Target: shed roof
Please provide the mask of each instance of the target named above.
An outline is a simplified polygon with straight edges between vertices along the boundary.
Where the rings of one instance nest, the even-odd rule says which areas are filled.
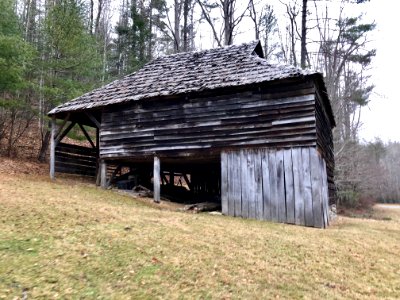
[[[89,109],[98,108],[109,105],[150,98],[175,95],[227,87],[234,87],[283,79],[315,75],[322,79],[322,74],[312,71],[304,70],[288,65],[276,65],[268,63],[263,57],[262,47],[258,40],[253,42],[202,51],[180,53],[161,57],[155,59],[136,72],[119,79],[54,108],[50,111],[49,115],[65,112],[79,111]]]

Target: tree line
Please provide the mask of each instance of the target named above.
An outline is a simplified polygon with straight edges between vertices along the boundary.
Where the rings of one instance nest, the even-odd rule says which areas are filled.
[[[360,127],[360,108],[368,104],[374,86],[370,84],[368,70],[376,51],[369,46],[369,37],[375,28],[375,23],[364,21],[363,16],[351,12],[363,10],[366,0],[289,0],[283,1],[237,0],[1,0],[0,5],[0,142],[2,154],[12,156],[16,154],[18,142],[31,130],[40,141],[39,159],[44,160],[49,138],[47,112],[53,107],[113,80],[135,71],[157,56],[196,50],[204,45],[218,47],[243,41],[243,37],[260,40],[263,46],[266,59],[273,63],[284,63],[317,70],[323,73],[337,124],[334,133],[338,194],[343,203],[355,202],[357,198],[349,196],[370,193],[364,186],[360,169],[373,164],[360,154],[360,149],[368,153],[370,145],[360,144],[358,135]],[[383,145],[386,150],[398,147],[391,145]]]

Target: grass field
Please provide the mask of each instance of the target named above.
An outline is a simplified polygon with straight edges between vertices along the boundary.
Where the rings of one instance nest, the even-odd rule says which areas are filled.
[[[400,299],[400,210],[380,208],[375,211],[376,219],[338,218],[335,224],[324,230],[205,214],[191,214],[160,209],[154,205],[109,191],[103,191],[91,185],[64,178],[51,183],[45,176],[0,174],[0,299],[36,298],[127,299],[238,299],[291,299],[296,298],[319,299],[333,298]]]

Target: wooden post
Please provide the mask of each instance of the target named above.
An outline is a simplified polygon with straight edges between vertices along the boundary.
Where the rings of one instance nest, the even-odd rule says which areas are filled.
[[[106,189],[107,187],[107,165],[105,161],[103,160],[101,160],[100,165],[100,175],[101,179],[100,180],[100,184],[101,188]]]
[[[96,185],[99,186],[100,184],[100,166],[99,149],[99,130],[100,129],[96,128],[96,144],[97,154],[96,171]]]
[[[160,162],[159,158],[155,156],[154,159],[153,179],[153,188],[154,198],[154,202],[159,203],[160,201]]]
[[[51,125],[51,136],[50,155],[50,177],[53,181],[55,178],[55,141],[56,125],[56,121],[55,116],[52,116]]]

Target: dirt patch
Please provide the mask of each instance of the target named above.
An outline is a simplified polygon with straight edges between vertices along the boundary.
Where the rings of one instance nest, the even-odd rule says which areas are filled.
[[[20,174],[41,175],[45,175],[49,174],[49,167],[47,163],[40,163],[35,161],[24,159],[13,159],[2,157],[0,157],[0,174],[16,175]]]
[[[185,205],[183,204],[178,203],[170,201],[161,200],[160,203],[155,203],[153,199],[154,198],[145,197],[141,197],[137,195],[131,191],[127,190],[124,190],[112,189],[113,191],[122,195],[128,196],[134,198],[136,202],[137,201],[145,204],[154,208],[165,209],[173,211],[183,211],[183,209]]]

